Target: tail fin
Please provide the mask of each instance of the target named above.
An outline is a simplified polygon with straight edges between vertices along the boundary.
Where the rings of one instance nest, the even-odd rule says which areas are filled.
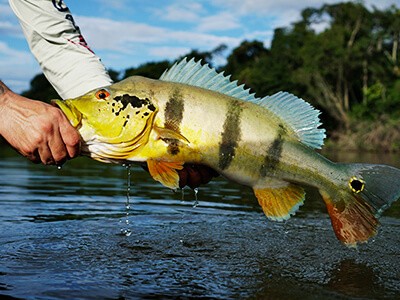
[[[327,206],[328,211],[337,238],[347,245],[354,246],[360,242],[366,242],[368,239],[376,234],[379,223],[377,219],[392,203],[400,198],[400,169],[383,165],[357,164],[350,164],[348,165],[340,165],[347,170],[348,177],[346,186],[342,186],[338,189],[333,189],[325,191],[321,190],[320,192]]]

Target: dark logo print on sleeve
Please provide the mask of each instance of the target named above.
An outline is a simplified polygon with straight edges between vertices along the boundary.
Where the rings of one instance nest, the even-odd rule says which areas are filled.
[[[58,11],[63,12],[68,12],[69,10],[67,6],[66,5],[63,0],[52,0],[53,5]]]
[[[80,30],[79,26],[77,26],[74,19],[69,10],[69,9],[63,1],[64,0],[52,0],[53,5],[58,11],[66,13],[65,18],[66,20],[70,21],[72,25],[75,30],[79,35],[79,41],[68,39],[68,41],[74,44],[82,46],[89,50],[90,52],[94,53],[90,48],[81,33]]]

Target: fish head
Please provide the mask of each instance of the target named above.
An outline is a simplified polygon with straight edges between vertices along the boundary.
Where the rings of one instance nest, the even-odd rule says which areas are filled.
[[[125,82],[123,81],[107,87],[96,89],[74,99],[60,100],[53,100],[52,103],[60,108],[73,126],[78,129],[82,140],[82,154],[104,162],[124,162],[130,159],[140,147],[147,143],[154,119],[158,109],[150,99],[149,92],[129,81]]]

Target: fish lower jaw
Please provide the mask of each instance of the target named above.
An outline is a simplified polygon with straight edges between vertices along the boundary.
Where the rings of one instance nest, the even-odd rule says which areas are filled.
[[[89,157],[93,159],[101,162],[118,164],[131,163],[132,151],[123,151],[123,149],[117,149],[119,148],[112,149],[114,148],[109,146],[96,143],[94,144],[86,144],[82,145],[81,150],[81,155]]]

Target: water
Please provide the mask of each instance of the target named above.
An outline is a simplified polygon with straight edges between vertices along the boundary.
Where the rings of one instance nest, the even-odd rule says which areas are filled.
[[[136,167],[131,168],[131,190],[127,192],[127,170],[120,166],[101,164],[82,157],[68,162],[61,168],[32,164],[4,146],[0,146],[0,297],[11,299],[166,299],[187,298],[239,299],[391,299],[400,297],[400,206],[398,202],[381,217],[382,226],[378,236],[356,250],[346,248],[336,240],[322,201],[315,190],[308,189],[305,204],[295,216],[285,223],[268,222],[263,215],[250,189],[229,183],[220,178],[199,189],[199,194],[186,190],[184,202],[181,193],[174,193],[154,182],[146,172]],[[387,163],[400,167],[400,156],[353,154],[334,158],[344,161],[365,161]],[[130,236],[121,233],[121,219],[130,221],[122,227],[131,230]],[[196,199],[201,202],[194,209]],[[130,198],[129,210],[125,207]]]

